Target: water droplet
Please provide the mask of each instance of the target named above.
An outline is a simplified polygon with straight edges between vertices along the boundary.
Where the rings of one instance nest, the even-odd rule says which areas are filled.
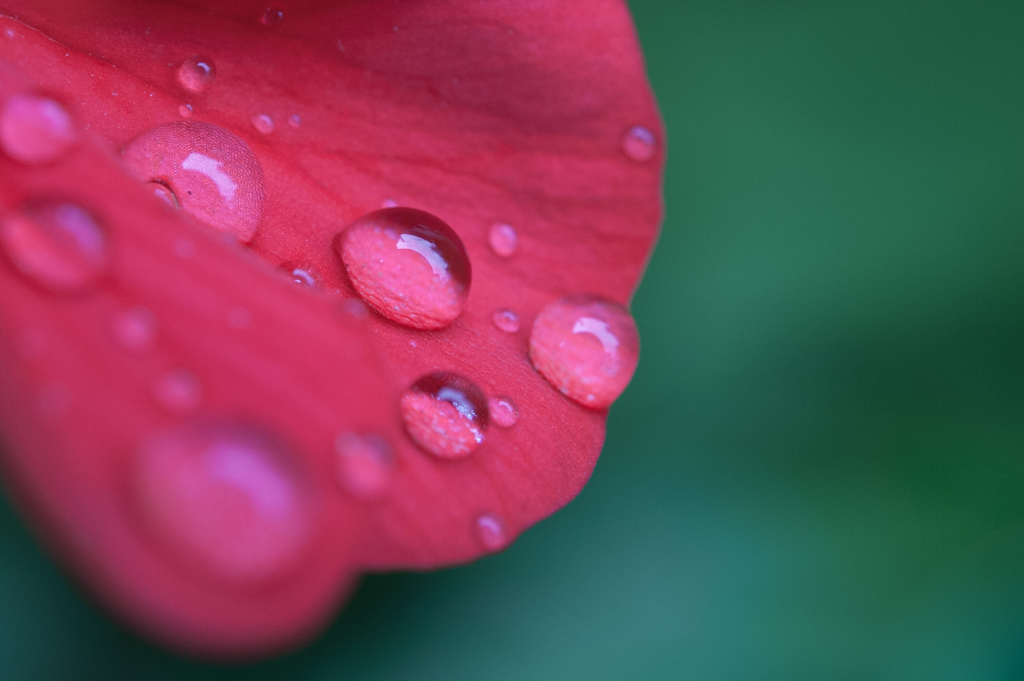
[[[20,357],[27,359],[34,359],[40,357],[45,354],[49,346],[49,340],[43,331],[35,328],[29,328],[24,330],[16,336],[15,343],[15,348]]]
[[[518,247],[518,236],[516,231],[512,226],[501,223],[494,223],[489,230],[489,244],[496,255],[503,258],[508,258],[515,254]]]
[[[157,181],[168,186],[177,198],[183,210],[201,222],[247,243],[251,241],[262,219],[265,191],[263,172],[256,158],[244,141],[220,127],[204,122],[182,121],[153,128],[134,139],[123,151],[126,164],[142,182]]]
[[[147,308],[142,306],[136,306],[124,310],[116,314],[111,321],[111,334],[117,345],[126,350],[134,352],[141,352],[151,348],[155,340],[158,326],[155,314]]]
[[[70,116],[58,102],[48,98],[25,94],[16,94],[8,98],[0,114],[0,146],[11,158],[29,165],[45,164],[56,160],[66,153],[78,140],[78,134]]]
[[[185,369],[177,369],[166,373],[156,379],[152,386],[153,395],[157,402],[172,412],[181,413],[187,413],[195,410],[200,404],[202,393],[202,387],[199,379],[195,374]]]
[[[174,209],[179,209],[180,205],[177,198],[171,189],[163,183],[158,181],[146,183],[147,188],[152,190],[154,196]]]
[[[291,114],[288,118],[288,125],[293,128],[299,128],[301,125],[301,117],[297,114]]]
[[[641,126],[634,126],[627,131],[624,136],[622,142],[622,147],[625,154],[631,159],[638,162],[644,162],[650,160],[655,154],[657,150],[656,141],[654,134],[646,128]]]
[[[296,459],[277,439],[255,428],[232,424],[205,424],[187,426],[161,434],[141,444],[133,470],[134,498],[144,523],[175,557],[221,578],[238,582],[252,582],[270,579],[298,566],[312,534],[313,517],[310,497],[295,467]]]
[[[233,307],[228,311],[227,318],[228,324],[235,329],[245,329],[250,327],[252,323],[252,315],[246,308],[240,307]]]
[[[419,378],[402,397],[400,403],[400,410],[407,431],[415,442],[429,452],[441,458],[456,458],[468,455],[484,442],[484,432],[490,420],[486,398],[480,388],[468,378],[450,372],[436,372]]]
[[[441,329],[454,321],[465,307],[471,279],[470,263],[464,247],[457,234],[440,219],[426,212],[410,208],[388,208],[373,212],[357,220],[337,237],[335,247],[355,288],[365,301],[379,313],[393,321],[413,328],[426,329]]]
[[[635,370],[639,355],[639,339],[634,320],[626,308],[614,302],[590,295],[572,295],[547,305],[535,319],[530,335],[530,358],[537,370],[558,390],[580,404],[597,409],[609,407],[628,384]]]
[[[393,208],[399,205],[396,200],[390,199],[385,199],[381,204],[381,208]]]
[[[488,404],[490,416],[493,422],[501,427],[508,428],[515,425],[519,417],[519,413],[517,408],[510,398],[504,397],[493,397],[488,400]]]
[[[341,307],[346,313],[359,320],[365,320],[369,317],[369,312],[366,304],[361,301],[354,298],[348,298],[341,303]]]
[[[207,58],[197,55],[188,58],[182,63],[177,72],[177,80],[182,87],[190,92],[197,93],[205,89],[212,83],[216,75],[216,71],[213,61]]]
[[[43,416],[52,418],[61,416],[65,414],[70,410],[73,400],[73,396],[70,388],[62,383],[49,383],[42,388],[37,398],[37,406],[39,413]]]
[[[178,109],[180,116],[184,118],[191,118],[193,113],[193,109],[192,105],[188,104],[181,104]]]
[[[276,127],[272,118],[266,114],[257,114],[252,116],[251,121],[252,124],[257,131],[265,135],[274,132]]]
[[[84,209],[70,203],[47,202],[28,205],[19,212],[8,216],[0,222],[0,247],[15,270],[37,284],[53,292],[68,293],[87,289],[104,273],[108,263],[108,247],[103,231]]]
[[[277,7],[271,6],[266,8],[261,16],[260,21],[264,25],[273,27],[282,24],[284,17],[284,11]]]
[[[315,288],[317,284],[316,278],[314,276],[308,269],[296,267],[298,268],[291,269],[289,273],[292,281],[308,288]]]
[[[497,328],[507,333],[514,333],[518,331],[520,327],[520,321],[518,315],[513,311],[506,309],[502,309],[495,312],[492,317],[493,322]]]
[[[386,491],[392,477],[394,468],[394,457],[391,447],[383,437],[372,434],[341,433],[335,438],[335,450],[337,454],[337,471],[339,481],[343,487],[356,497],[367,500],[378,498]]]
[[[506,547],[508,540],[505,525],[501,517],[493,513],[487,513],[478,517],[476,523],[477,536],[486,550],[491,552],[498,551]]]

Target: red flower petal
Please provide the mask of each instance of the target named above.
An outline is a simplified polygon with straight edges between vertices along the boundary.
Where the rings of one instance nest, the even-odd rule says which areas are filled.
[[[619,0],[526,7],[517,3],[294,3],[277,22],[260,22],[266,6],[244,2],[139,5],[122,17],[117,5],[27,2],[0,23],[1,99],[20,92],[43,94],[63,103],[82,127],[83,139],[54,162],[31,166],[0,158],[0,215],[15,215],[42,196],[78,204],[93,216],[109,243],[110,267],[80,295],[53,294],[7,268],[0,270],[1,423],[13,447],[5,465],[19,497],[55,548],[114,611],[163,641],[188,650],[222,655],[265,652],[302,640],[328,617],[356,573],[364,569],[427,568],[468,560],[497,548],[574,497],[591,473],[603,439],[604,415],[564,398],[529,364],[529,326],[542,307],[566,294],[587,293],[626,303],[645,264],[660,218],[660,128],[627,11]],[[348,303],[355,294],[331,245],[337,232],[388,200],[439,215],[462,239],[473,267],[472,289],[463,315],[439,332],[408,329]],[[158,201],[124,171],[117,153],[139,135],[184,115],[241,137],[261,165],[267,197],[250,249],[231,243]],[[399,398],[419,377],[439,371],[466,376],[491,397],[515,402],[480,446],[457,460],[429,456],[402,431]],[[318,291],[295,286],[277,267],[313,273]],[[519,316],[519,331],[495,326],[493,314],[506,308]],[[206,63],[213,80],[177,71]],[[498,250],[489,245],[494,224],[501,226]]]

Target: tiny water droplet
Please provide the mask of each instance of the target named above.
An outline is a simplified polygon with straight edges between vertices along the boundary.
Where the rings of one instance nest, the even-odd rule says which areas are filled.
[[[155,197],[169,206],[174,209],[180,209],[180,205],[177,198],[172,190],[164,183],[157,181],[146,183],[147,188],[151,189]]]
[[[36,165],[53,162],[66,153],[80,139],[71,118],[60,103],[48,98],[26,94],[15,94],[8,98],[0,112],[0,147],[10,157],[25,164]]]
[[[41,202],[27,205],[19,212],[9,215],[0,222],[0,247],[15,270],[30,280],[48,290],[58,293],[70,293],[84,290],[92,286],[107,268],[109,255],[106,238],[102,230],[85,210],[73,204],[56,202]]]
[[[183,259],[189,259],[195,255],[196,248],[193,242],[187,239],[178,239],[175,243],[173,248],[175,255]]]
[[[340,433],[335,440],[335,449],[337,456],[337,469],[338,479],[342,487],[358,498],[366,500],[378,498],[386,492],[394,472],[394,457],[391,447],[383,437],[373,434]]]
[[[399,205],[396,200],[390,199],[385,199],[381,204],[381,208],[393,208]]]
[[[145,526],[161,541],[171,557],[231,582],[257,582],[276,577],[298,566],[311,537],[313,524],[312,504],[304,478],[297,470],[298,459],[272,435],[254,427],[225,423],[192,424],[162,433],[142,443],[136,455],[132,471],[133,499]]]
[[[266,114],[257,114],[252,116],[251,120],[252,124],[257,131],[264,135],[271,134],[276,128],[275,124],[272,118]]]
[[[488,400],[489,413],[494,423],[504,428],[508,428],[514,426],[518,420],[519,416],[519,411],[511,399],[506,397],[493,397]]]
[[[498,329],[507,333],[514,333],[518,331],[520,327],[520,321],[518,315],[511,310],[506,309],[502,309],[495,312],[492,317],[493,322]]]
[[[185,369],[177,369],[165,373],[154,381],[152,389],[153,395],[157,402],[172,412],[185,413],[195,410],[200,404],[202,393],[202,388],[199,378],[193,373]]]
[[[467,455],[484,442],[484,432],[489,422],[487,400],[482,390],[471,380],[458,374],[447,372],[435,372],[419,378],[400,399],[400,410],[408,435],[422,448],[441,458],[459,458]]]
[[[476,521],[476,527],[477,535],[481,543],[487,551],[493,552],[498,551],[506,547],[508,540],[506,527],[501,517],[493,513],[487,513],[478,517]]]
[[[417,209],[396,207],[378,210],[356,220],[335,239],[335,250],[345,267],[352,284],[363,299],[380,314],[397,323],[417,329],[438,329],[446,327],[460,315],[466,304],[471,278],[470,261],[460,238],[448,225],[434,215]]]
[[[71,389],[67,385],[60,383],[49,383],[42,388],[37,398],[37,409],[42,416],[52,418],[62,416],[70,410],[73,400]]]
[[[193,93],[199,93],[208,87],[216,77],[216,70],[212,60],[198,55],[194,55],[185,60],[177,70],[177,79],[180,85],[186,90]]]
[[[308,269],[296,267],[289,272],[291,280],[296,283],[311,289],[316,287],[317,283],[316,279]]]
[[[178,109],[179,115],[183,118],[191,118],[193,112],[193,108],[191,104],[181,104]]]
[[[24,330],[15,337],[15,348],[18,355],[25,359],[35,359],[45,354],[49,346],[49,340],[43,331],[35,328],[29,328]]]
[[[121,311],[114,316],[111,322],[111,334],[116,344],[127,351],[140,352],[150,349],[154,344],[158,327],[156,315],[148,308],[141,306],[136,306]]]
[[[288,125],[293,128],[299,128],[301,125],[301,117],[297,114],[291,114],[288,118]]]
[[[489,230],[489,244],[496,255],[503,258],[508,258],[515,254],[518,247],[518,236],[516,231],[511,225],[500,223],[494,223]]]
[[[260,22],[264,25],[273,27],[282,24],[284,17],[284,11],[277,7],[271,6],[266,8],[260,18]]]
[[[227,318],[228,324],[235,329],[245,329],[250,327],[252,323],[252,315],[246,308],[240,307],[233,307],[228,311]]]
[[[617,303],[595,296],[581,294],[564,297],[546,306],[535,319],[530,336],[530,357],[534,366],[556,389],[584,406],[600,409],[609,407],[628,384],[636,368],[639,356],[639,338],[634,321],[627,309]]]
[[[123,151],[127,167],[143,182],[158,181],[169,187],[177,198],[182,209],[198,220],[245,243],[251,241],[262,219],[265,191],[263,172],[256,158],[245,142],[233,134],[215,125],[194,121],[182,121],[156,127],[136,137]]]
[[[632,161],[643,162],[650,160],[655,154],[657,150],[656,143],[656,139],[653,133],[643,126],[634,126],[627,131],[624,136],[622,142],[622,148],[624,152]]]
[[[369,312],[366,304],[360,300],[353,298],[347,298],[341,303],[341,307],[346,313],[359,320],[365,320],[369,317]]]

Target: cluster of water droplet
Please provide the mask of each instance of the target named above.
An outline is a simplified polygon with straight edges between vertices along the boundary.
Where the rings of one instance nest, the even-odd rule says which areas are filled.
[[[299,558],[311,534],[313,512],[306,484],[289,449],[259,428],[239,424],[192,422],[149,440],[139,450],[134,476],[137,501],[149,525],[193,561],[231,580],[259,580],[278,574]],[[336,235],[335,252],[359,298],[386,320],[414,329],[432,331],[450,326],[466,309],[472,277],[469,255],[457,232],[437,216],[386,199],[383,208],[361,217]],[[247,244],[261,225],[266,192],[261,164],[244,140],[219,126],[187,120],[155,127],[132,140],[123,151],[124,164],[165,204]],[[597,296],[571,295],[552,302],[539,313],[529,329],[529,357],[536,370],[561,393],[585,407],[606,409],[628,384],[637,364],[639,345],[635,324],[625,307]],[[80,293],[92,287],[109,268],[109,247],[104,229],[89,211],[71,201],[35,201],[0,219],[0,250],[12,268],[39,287],[60,294]],[[471,378],[447,371],[432,371],[420,377],[401,396],[398,406],[408,436],[423,450],[442,460],[466,457],[484,443],[489,423],[511,429],[521,415],[509,396],[488,396]],[[60,102],[37,95],[12,95],[0,106],[0,149],[17,162],[30,165],[55,163],[79,142],[78,128]],[[398,467],[392,446],[379,434],[339,433],[334,444],[338,485],[353,496],[366,502],[385,496]],[[186,368],[174,368],[156,377],[150,386],[154,401],[173,415],[190,415],[200,408],[204,389],[199,378]],[[127,352],[149,352],[157,344],[158,319],[147,307],[134,305],[114,315],[109,324],[112,341]],[[175,78],[185,91],[197,95],[212,85],[218,73],[212,59],[193,54],[178,65]],[[657,155],[657,140],[648,129],[634,125],[622,136],[621,149],[632,161],[645,162]],[[486,512],[475,519],[475,531],[482,546],[491,552],[506,547],[509,533],[501,516]],[[487,230],[486,243],[501,261],[515,257],[521,246],[516,228],[498,221]],[[520,332],[520,315],[505,307],[492,313],[493,325],[507,335]],[[294,282],[311,289],[319,285],[312,269],[288,266],[285,271]],[[253,320],[245,308],[234,308],[226,314],[227,324],[239,330],[249,328]],[[269,136],[277,128],[271,115],[258,112],[249,119],[256,132]],[[268,28],[281,25],[284,11],[268,6],[259,19]],[[191,257],[196,247],[183,240],[174,249],[181,258]],[[365,318],[365,307],[349,298],[345,309]],[[301,118],[295,113],[286,119],[290,128],[300,128]],[[192,104],[181,104],[180,116],[191,119]]]

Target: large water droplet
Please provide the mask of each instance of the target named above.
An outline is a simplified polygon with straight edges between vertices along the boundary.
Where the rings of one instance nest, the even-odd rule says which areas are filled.
[[[153,396],[156,401],[170,411],[178,413],[186,413],[194,411],[199,406],[202,395],[202,385],[198,377],[193,373],[185,369],[175,369],[162,375],[155,380],[152,387]]]
[[[338,435],[335,441],[335,450],[337,454],[337,471],[340,484],[353,495],[359,498],[368,500],[380,497],[388,489],[394,470],[394,456],[390,446],[383,437],[372,434],[343,433]]]
[[[484,441],[484,432],[490,420],[486,397],[480,388],[468,378],[450,372],[436,372],[419,378],[402,397],[400,403],[400,410],[407,432],[417,444],[438,457],[447,458],[458,458],[469,454]]]
[[[268,114],[256,114],[251,117],[251,122],[254,128],[260,133],[266,135],[274,132],[276,127],[273,119]]]
[[[487,513],[477,517],[476,526],[477,535],[481,543],[487,551],[493,552],[505,548],[508,542],[506,527],[501,517],[493,513]]]
[[[103,274],[108,264],[108,247],[103,231],[85,210],[73,204],[58,202],[41,202],[26,206],[19,212],[8,216],[0,222],[0,247],[15,270],[37,284],[53,292],[68,293],[87,289]]]
[[[202,91],[212,83],[216,75],[216,71],[213,61],[207,58],[196,55],[187,59],[182,63],[177,72],[177,78],[180,85],[190,92],[197,93]]]
[[[438,329],[447,326],[459,316],[466,304],[471,278],[471,269],[467,253],[457,234],[443,221],[429,213],[411,208],[399,207],[377,210],[355,221],[336,238],[335,247],[353,285],[365,301],[379,313],[393,321],[410,327],[422,329]]]
[[[265,9],[260,18],[260,22],[265,25],[273,27],[281,24],[284,19],[284,10],[274,6],[270,6]]]
[[[519,411],[511,399],[506,397],[493,397],[488,399],[488,404],[490,416],[493,422],[499,426],[506,428],[514,426],[519,417]]]
[[[244,141],[221,127],[203,122],[183,121],[159,126],[136,137],[124,150],[125,163],[143,182],[158,181],[170,187],[183,209],[198,220],[218,230],[233,235],[243,243],[251,241],[262,219],[265,190],[263,172],[256,158]]]
[[[535,319],[530,335],[530,357],[534,366],[556,389],[582,405],[598,409],[610,406],[628,384],[635,370],[639,355],[639,338],[633,318],[622,305],[595,296],[574,294],[547,305]]]
[[[52,162],[60,157],[78,141],[78,134],[70,116],[60,104],[52,99],[26,94],[16,94],[7,99],[0,114],[0,146],[8,156],[23,163],[34,165]]]
[[[639,162],[644,162],[650,160],[655,154],[657,150],[655,135],[651,131],[644,127],[640,126],[634,126],[627,131],[623,137],[622,146],[624,153],[632,160]]]
[[[111,322],[111,334],[117,345],[126,350],[136,352],[148,350],[155,342],[158,324],[155,314],[147,308],[142,306],[136,306],[121,311],[114,316]]]
[[[496,255],[503,258],[508,258],[516,253],[518,246],[518,236],[516,230],[510,225],[501,223],[497,223],[492,225],[489,231],[489,244]]]
[[[514,333],[518,331],[520,327],[520,321],[518,315],[511,310],[506,309],[502,309],[495,312],[492,317],[492,321],[498,329],[507,333]]]
[[[254,428],[229,424],[189,426],[163,434],[143,444],[138,453],[134,474],[135,499],[145,522],[176,557],[231,581],[258,581],[274,577],[297,565],[311,536],[312,518],[310,499],[294,469],[295,459],[272,437]]]

